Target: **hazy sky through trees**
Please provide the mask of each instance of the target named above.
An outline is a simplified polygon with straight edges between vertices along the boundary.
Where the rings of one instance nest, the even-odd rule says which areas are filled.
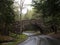
[[[23,14],[26,14],[27,13],[27,9],[30,10],[32,10],[32,5],[31,7],[32,1],[33,0],[23,0],[24,2],[23,7],[24,7],[22,11]],[[17,6],[19,11],[20,11],[20,0],[15,0],[14,3],[15,1],[14,5]]]

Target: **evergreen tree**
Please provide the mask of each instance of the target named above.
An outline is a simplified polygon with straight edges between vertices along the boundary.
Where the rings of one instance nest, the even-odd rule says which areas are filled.
[[[42,15],[43,19],[45,24],[49,24],[55,28],[53,29],[56,34],[57,30],[57,26],[55,26],[60,24],[60,1],[58,0],[39,0],[39,2],[35,1],[34,1],[33,5],[35,10],[36,9],[35,13],[36,11],[36,13],[41,15],[40,13],[42,13]]]
[[[0,27],[1,30],[0,31],[3,33],[1,34],[8,35],[9,32],[8,27],[14,20],[14,15],[15,17],[14,12],[11,6],[12,6],[13,2],[12,0],[0,0],[0,22],[1,26],[0,24],[1,29]]]

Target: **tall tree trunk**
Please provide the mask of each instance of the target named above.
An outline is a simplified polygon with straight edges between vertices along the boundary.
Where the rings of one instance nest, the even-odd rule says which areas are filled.
[[[9,35],[8,24],[4,23],[3,25],[2,34],[3,35]]]
[[[57,26],[55,24],[54,29],[55,35],[57,32]]]
[[[57,27],[54,23],[51,27],[51,28],[53,31],[53,32],[57,33]]]

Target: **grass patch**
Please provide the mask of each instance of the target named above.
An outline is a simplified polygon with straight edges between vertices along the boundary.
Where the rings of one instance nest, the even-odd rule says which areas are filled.
[[[17,44],[22,42],[27,39],[27,36],[23,34],[19,35],[18,34],[16,38],[15,36],[15,41],[14,42],[4,43],[1,45],[17,45]]]

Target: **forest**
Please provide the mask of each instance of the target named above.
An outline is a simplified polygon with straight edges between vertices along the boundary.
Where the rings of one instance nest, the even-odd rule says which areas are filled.
[[[26,0],[0,0],[0,45],[19,45],[21,44],[17,44],[26,40],[27,40],[28,36],[29,37],[28,34],[30,33],[36,33],[33,35],[37,35],[38,38],[38,35],[48,35],[52,37],[56,37],[60,39],[60,0],[28,0],[30,1]],[[28,33],[27,35],[23,33]],[[25,45],[24,43],[23,45]]]

